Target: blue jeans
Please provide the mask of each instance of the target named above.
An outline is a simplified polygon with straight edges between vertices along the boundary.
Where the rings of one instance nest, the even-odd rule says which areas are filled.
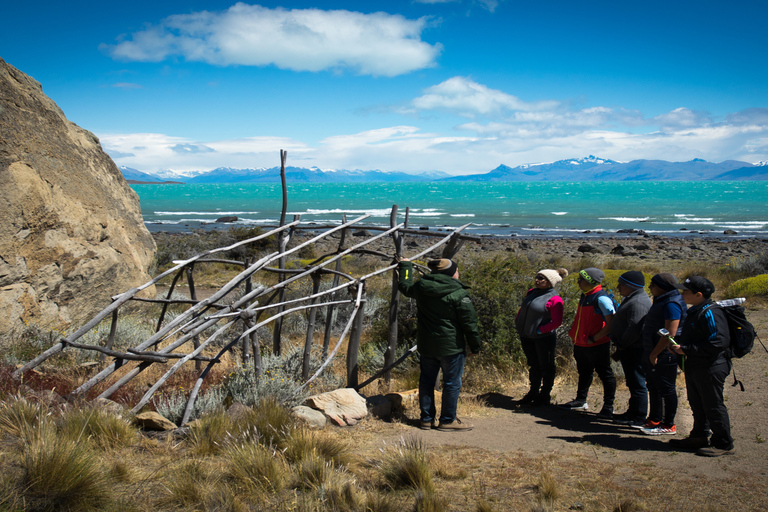
[[[635,419],[641,420],[645,420],[648,410],[648,393],[646,385],[646,373],[643,366],[642,356],[644,352],[642,346],[633,346],[619,351],[620,362],[623,369],[627,386],[630,392],[629,406],[627,413]]]
[[[457,405],[462,383],[462,378],[466,356],[465,352],[456,355],[437,357],[420,355],[420,363],[419,398],[422,422],[429,422],[435,419],[436,411],[434,394],[435,386],[439,372],[442,368],[443,376],[443,385],[441,411],[439,422],[445,424],[452,423],[456,418]]]

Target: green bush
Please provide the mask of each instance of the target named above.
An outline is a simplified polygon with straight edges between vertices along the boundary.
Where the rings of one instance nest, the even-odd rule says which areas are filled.
[[[768,274],[763,274],[757,276],[739,280],[730,285],[725,294],[726,298],[743,297],[768,296]]]

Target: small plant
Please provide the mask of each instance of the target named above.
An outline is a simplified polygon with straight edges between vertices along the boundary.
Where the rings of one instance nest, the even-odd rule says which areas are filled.
[[[537,484],[538,496],[540,502],[549,506],[552,506],[559,497],[560,493],[557,481],[550,472],[542,472],[539,476]]]
[[[760,433],[757,433],[756,436],[756,443],[761,444],[765,442],[765,440]]]
[[[89,438],[103,449],[112,449],[131,445],[137,439],[138,431],[127,419],[119,415],[108,412],[98,408],[76,408],[65,413],[59,421],[59,431],[60,437],[72,439],[76,441],[82,438]]]
[[[233,430],[233,423],[229,416],[223,411],[208,414],[191,424],[189,434],[188,441],[194,452],[200,455],[210,455],[219,453],[223,448],[223,443],[225,439]]]
[[[287,468],[280,453],[273,448],[264,446],[254,441],[249,441],[238,444],[230,444],[223,452],[228,464],[227,474],[233,481],[247,489],[263,492],[271,491],[276,492],[283,488],[287,475]]]
[[[420,491],[417,496],[416,503],[414,509],[415,512],[441,512],[447,510],[449,506],[449,501],[442,497],[437,496],[433,491]]]
[[[263,400],[236,421],[236,431],[242,435],[250,435],[254,431],[262,445],[284,448],[286,444],[286,440],[294,431],[296,423],[288,408],[271,397]]]
[[[86,440],[78,440],[58,436],[53,422],[43,422],[24,433],[25,447],[21,462],[24,473],[19,486],[30,510],[94,510],[102,508],[110,499],[111,491],[109,473]]]
[[[739,297],[743,297],[768,296],[768,274],[763,274],[757,276],[739,280],[730,285],[725,295],[728,298]]]
[[[9,398],[0,405],[0,432],[4,432],[13,436],[21,437],[24,432],[28,431],[38,425],[47,416],[40,405],[31,403],[22,397],[17,395]]]
[[[419,490],[430,495],[434,490],[434,486],[426,447],[420,439],[412,437],[402,439],[399,443],[383,451],[383,459],[380,464],[380,471],[386,483],[393,489],[410,488]]]
[[[298,480],[297,487],[308,489],[318,489],[324,485],[332,470],[331,464],[324,459],[320,454],[313,452],[305,457],[295,465],[295,468]]]
[[[354,460],[354,454],[350,445],[344,440],[337,438],[326,433],[310,430],[306,428],[300,428],[293,431],[292,435],[286,439],[286,444],[285,455],[288,460],[293,461],[300,461],[309,456],[316,454],[332,464],[336,467],[348,467]]]

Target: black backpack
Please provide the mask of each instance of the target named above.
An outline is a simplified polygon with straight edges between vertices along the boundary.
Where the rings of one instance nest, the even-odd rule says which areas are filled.
[[[730,339],[730,344],[728,353],[730,358],[741,358],[748,354],[752,349],[754,345],[754,341],[757,336],[754,326],[746,319],[744,307],[736,304],[731,304],[725,305],[720,303],[718,304],[725,314],[728,323]],[[733,368],[734,381],[732,387],[740,386],[741,391],[744,391],[744,386],[742,382],[736,378],[735,368]],[[768,348],[763,346],[768,353]],[[743,302],[743,299],[735,299]]]
[[[748,354],[753,348],[756,335],[754,327],[747,319],[745,315],[745,308],[739,305],[720,306],[724,312],[728,322],[730,341],[729,354],[731,358],[741,358]]]

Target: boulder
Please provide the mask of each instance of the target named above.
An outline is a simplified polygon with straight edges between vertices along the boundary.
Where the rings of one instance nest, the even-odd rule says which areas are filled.
[[[83,323],[110,304],[112,296],[150,281],[147,269],[153,260],[156,246],[143,222],[138,198],[93,134],[68,121],[57,105],[44,94],[39,83],[0,59],[0,212],[4,221],[0,224],[0,338],[21,331],[25,324],[34,324],[47,329],[67,329],[72,324]],[[154,295],[154,288],[147,288],[143,296]]]
[[[360,420],[367,416],[368,412],[365,398],[361,397],[353,388],[344,388],[325,393],[307,398],[304,405],[316,410],[322,411],[333,423],[340,426],[351,425],[355,424]]]
[[[391,417],[392,413],[392,404],[384,395],[376,395],[371,397],[367,397],[366,400],[368,411],[373,417],[384,419]]]
[[[231,223],[239,221],[237,216],[223,216],[218,218],[217,218],[215,222],[218,223]]]
[[[158,413],[154,411],[149,411],[138,414],[136,417],[136,423],[142,430],[157,431],[172,431],[177,429],[175,424]]]
[[[292,409],[292,413],[297,419],[313,429],[321,430],[325,428],[327,420],[325,414],[319,411],[303,405],[299,405]]]

